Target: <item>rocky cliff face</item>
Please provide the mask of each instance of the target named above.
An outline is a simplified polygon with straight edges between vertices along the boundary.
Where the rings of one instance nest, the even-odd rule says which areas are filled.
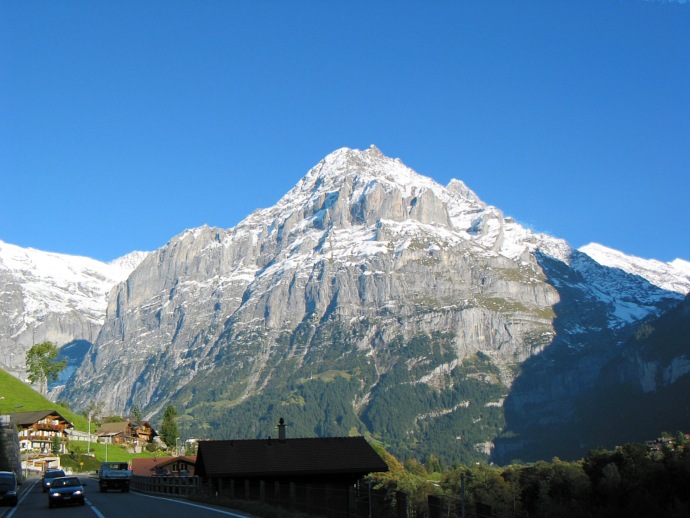
[[[255,373],[260,373],[277,339],[307,321],[367,319],[377,322],[359,344],[365,353],[376,355],[376,343],[389,341],[393,336],[448,331],[456,333],[455,349],[459,359],[481,350],[509,363],[522,361],[549,340],[534,341],[535,335],[548,337],[557,293],[546,281],[530,250],[538,240],[512,222],[505,222],[498,210],[485,206],[458,181],[447,190],[372,149],[364,152],[343,149],[327,157],[273,208],[257,211],[231,230],[201,228],[183,233],[143,262],[111,299],[102,333],[79,377],[90,387],[103,381],[104,391],[96,395],[116,409],[136,403],[144,407],[156,399],[157,388],[171,374],[164,369],[141,385],[128,382],[146,372],[153,359],[165,358],[180,376],[180,384],[200,369],[210,369],[220,346],[230,355],[238,338],[255,332],[262,335],[263,348],[253,352]],[[526,238],[523,243],[506,243],[505,234],[512,226]],[[115,353],[119,358],[118,375],[106,368]]]
[[[628,442],[639,442],[658,435],[663,431],[673,432],[687,428],[688,394],[690,387],[690,337],[687,332],[690,322],[690,296],[658,317],[648,317],[637,325],[615,332],[613,336],[599,335],[591,339],[586,347],[572,348],[557,340],[547,350],[523,363],[521,375],[515,380],[510,394],[505,401],[506,427],[496,442],[493,459],[502,463],[518,458],[525,460],[543,459],[556,454],[565,458],[579,458],[592,448],[611,447]]]
[[[136,252],[109,264],[86,258],[26,249],[0,242],[0,346],[0,360],[4,369],[24,379],[25,354],[32,345],[49,340],[61,347],[76,340],[94,342],[103,324],[109,291],[135,268],[145,254]]]
[[[690,372],[690,311],[690,294],[683,302],[658,318],[648,320],[636,329],[635,333],[621,349],[615,359],[606,367],[612,372],[606,379],[610,382],[616,382],[630,385],[645,394],[661,391],[673,385],[681,378]]]
[[[273,423],[275,411],[292,418],[295,430],[310,434],[372,433],[386,436],[401,449],[431,449],[430,436],[453,442],[451,455],[486,455],[503,425],[503,406],[521,366],[555,346],[588,351],[624,334],[630,324],[677,304],[683,295],[597,263],[558,239],[533,233],[485,204],[460,181],[441,186],[372,148],[365,151],[341,149],[326,157],[272,208],[258,210],[229,231],[204,227],[184,232],[147,258],[110,296],[104,325],[86,358],[60,395],[78,407],[92,400],[102,401],[113,411],[126,411],[136,404],[153,414],[172,400],[183,414],[180,426],[190,435],[250,437],[272,432],[261,428],[259,415]],[[561,393],[590,383],[585,376],[571,383],[562,382]],[[546,398],[526,390],[522,401],[541,405]]]

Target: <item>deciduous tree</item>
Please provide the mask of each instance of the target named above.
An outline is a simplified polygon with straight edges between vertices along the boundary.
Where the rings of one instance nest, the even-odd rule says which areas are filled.
[[[28,351],[26,357],[26,367],[29,381],[33,384],[38,384],[39,390],[44,395],[47,391],[47,384],[58,379],[59,373],[66,367],[66,360],[57,361],[59,350],[56,345],[48,341],[32,346]]]

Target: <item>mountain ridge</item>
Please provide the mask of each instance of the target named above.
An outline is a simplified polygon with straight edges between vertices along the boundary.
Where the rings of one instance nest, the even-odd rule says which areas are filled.
[[[294,430],[307,434],[373,433],[390,442],[399,454],[426,455],[442,441],[450,459],[486,459],[504,428],[521,429],[503,415],[529,419],[540,407],[558,422],[569,420],[571,400],[545,400],[545,392],[524,379],[524,369],[545,383],[557,383],[552,393],[566,395],[568,383],[578,391],[592,390],[612,351],[633,334],[633,326],[680,303],[684,294],[654,286],[661,278],[644,276],[604,265],[557,238],[531,231],[487,204],[458,179],[444,187],[373,148],[363,151],[340,148],[318,163],[272,207],[256,210],[230,230],[205,226],[185,231],[148,256],[111,292],[101,332],[69,382],[54,393],[78,406],[96,397],[117,413],[137,405],[152,416],[171,401],[180,408],[183,433],[253,438],[261,435],[262,425],[284,415]],[[549,357],[564,363],[562,376],[543,369]],[[584,358],[568,366],[568,354]],[[676,272],[681,290],[688,277]]]
[[[591,243],[578,249],[583,252],[602,265],[621,269],[628,273],[639,275],[660,288],[686,295],[690,290],[690,262],[678,258],[667,263],[652,259],[645,259],[627,255],[615,250],[596,243]]]

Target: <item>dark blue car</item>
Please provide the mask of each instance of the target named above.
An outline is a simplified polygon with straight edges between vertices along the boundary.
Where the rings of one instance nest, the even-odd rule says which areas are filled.
[[[42,479],[42,486],[43,492],[47,492],[52,484],[53,479],[60,477],[64,477],[66,475],[64,471],[60,469],[49,469],[44,472]]]
[[[48,494],[48,504],[50,508],[60,505],[74,504],[85,505],[85,493],[84,488],[79,478],[75,476],[66,476],[53,479]]]
[[[17,478],[14,472],[0,471],[0,502],[14,507],[17,503],[18,499]]]

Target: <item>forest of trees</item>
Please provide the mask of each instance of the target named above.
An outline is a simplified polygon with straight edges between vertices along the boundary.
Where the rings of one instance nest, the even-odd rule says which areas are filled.
[[[690,517],[690,445],[679,433],[675,445],[652,453],[645,444],[628,444],[611,450],[597,449],[578,461],[565,462],[555,458],[550,462],[500,467],[482,464],[444,468],[433,455],[425,465],[414,460],[400,463],[379,446],[378,450],[392,469],[387,473],[373,475],[374,486],[386,491],[391,504],[388,516],[395,516],[395,493],[401,491],[407,494],[411,516],[461,518],[464,493],[465,517],[520,518],[558,517],[563,518]]]
[[[288,423],[288,437],[371,435],[383,442],[386,448],[400,458],[438,456],[446,463],[456,461],[466,463],[486,460],[487,454],[480,446],[500,433],[505,424],[500,402],[509,390],[500,382],[499,370],[488,357],[480,353],[456,366],[452,334],[421,334],[408,339],[396,338],[378,353],[379,361],[387,365],[386,373],[380,374],[369,358],[356,352],[354,331],[335,324],[319,327],[317,333],[309,338],[309,351],[305,357],[285,359],[296,340],[275,349],[264,372],[268,379],[256,381],[262,390],[244,399],[243,393],[251,373],[250,362],[235,361],[215,368],[213,378],[190,382],[171,402],[181,411],[177,421],[182,436],[221,439],[229,438],[250,439],[275,435],[278,419],[283,418]],[[438,377],[433,383],[418,383],[419,379],[435,369]]]

